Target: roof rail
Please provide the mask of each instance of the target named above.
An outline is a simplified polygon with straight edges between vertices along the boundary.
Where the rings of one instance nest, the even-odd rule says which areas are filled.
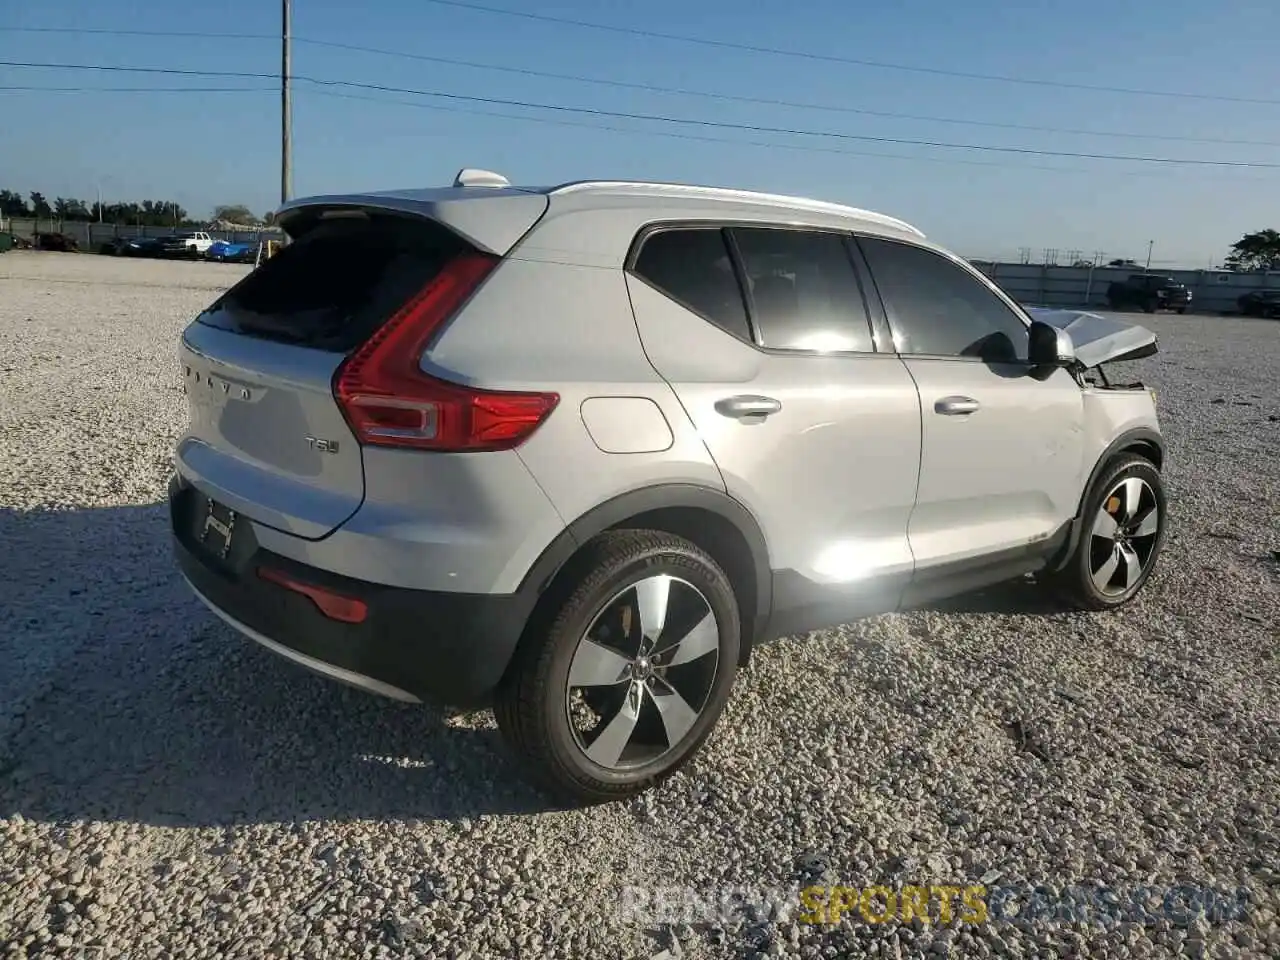
[[[669,182],[585,180],[565,183],[549,189],[550,195],[595,190],[621,190],[639,193],[663,193],[674,196],[715,201],[755,203],[771,206],[781,206],[856,218],[876,223],[913,234],[923,239],[926,235],[916,227],[898,218],[877,212],[836,203],[796,196],[727,188],[701,186]]]
[[[494,187],[501,188],[510,186],[510,181],[501,175],[491,171],[475,168],[463,168],[456,176],[453,185],[455,187]]]

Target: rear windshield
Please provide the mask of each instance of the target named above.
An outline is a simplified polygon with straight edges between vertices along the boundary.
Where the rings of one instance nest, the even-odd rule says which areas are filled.
[[[367,339],[400,305],[437,275],[444,264],[466,248],[462,239],[433,221],[421,218],[373,215],[367,220],[339,220],[320,223],[268,259],[209,307],[198,319],[201,323],[248,336],[336,352],[349,352]]]

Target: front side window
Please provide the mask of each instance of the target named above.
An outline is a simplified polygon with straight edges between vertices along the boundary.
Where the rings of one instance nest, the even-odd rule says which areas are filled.
[[[888,312],[894,343],[899,353],[948,357],[970,357],[992,362],[1016,362],[1028,359],[1028,333],[1026,325],[994,292],[956,264],[938,253],[907,243],[863,236],[859,241],[876,286]]]
[[[834,233],[777,228],[741,227],[732,229],[749,292],[752,316],[762,347],[817,352],[874,352],[868,313],[844,237]]]

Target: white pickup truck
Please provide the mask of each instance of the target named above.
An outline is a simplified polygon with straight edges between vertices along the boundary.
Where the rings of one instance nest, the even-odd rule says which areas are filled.
[[[178,232],[160,240],[160,248],[162,253],[169,255],[197,255],[201,256],[208,251],[213,242],[209,233],[201,231]]]

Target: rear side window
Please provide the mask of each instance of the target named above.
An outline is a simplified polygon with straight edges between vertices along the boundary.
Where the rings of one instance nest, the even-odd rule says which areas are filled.
[[[323,222],[275,254],[227,292],[197,319],[203,323],[248,336],[345,353],[361,344],[406,301],[438,274],[444,265],[467,247],[461,239],[441,225],[427,219],[376,215],[367,219]]]
[[[646,238],[636,260],[633,272],[666,295],[733,335],[748,342],[752,340],[741,292],[722,230],[714,228],[660,230]]]
[[[995,293],[956,264],[931,250],[900,242],[862,236],[859,240],[873,278],[889,313],[894,342],[899,353],[952,357],[972,357],[994,362],[1026,361],[1028,354],[1028,331],[1024,323]]]
[[[873,352],[870,322],[856,274],[843,238],[837,234],[811,231],[753,227],[732,229],[749,288],[753,319],[763,347],[818,352],[836,351]]]

